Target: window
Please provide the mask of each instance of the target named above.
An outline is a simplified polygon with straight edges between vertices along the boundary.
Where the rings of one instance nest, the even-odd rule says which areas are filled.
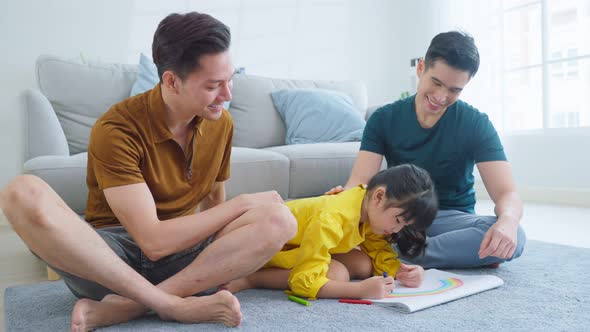
[[[504,100],[503,105],[504,120],[500,128],[506,130],[519,130],[549,128],[590,127],[590,104],[586,100],[590,91],[590,39],[588,35],[590,28],[590,2],[583,0],[544,0],[530,1],[504,0],[500,11],[503,40],[503,67],[502,76]]]
[[[521,0],[471,1],[452,0],[447,2],[450,8],[449,28],[463,29],[474,35],[482,58],[480,70],[462,97],[488,114],[498,130],[509,131],[577,127],[590,127],[590,68],[590,0]]]

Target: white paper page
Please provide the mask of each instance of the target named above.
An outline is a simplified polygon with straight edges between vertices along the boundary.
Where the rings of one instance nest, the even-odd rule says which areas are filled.
[[[396,280],[396,287],[389,297],[379,300],[371,300],[374,304],[391,306],[398,310],[406,312],[412,312],[474,294],[497,287],[503,284],[502,280],[496,276],[486,275],[468,276],[451,273],[434,269],[426,270],[423,284],[418,288],[409,288],[401,286]]]

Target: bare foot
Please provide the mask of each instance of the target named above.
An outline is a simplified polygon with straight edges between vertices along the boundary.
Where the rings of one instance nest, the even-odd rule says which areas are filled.
[[[126,322],[144,314],[147,310],[142,306],[138,306],[137,303],[117,295],[112,294],[106,296],[100,302],[89,299],[82,299],[78,300],[73,309],[72,314],[72,331],[90,331],[98,327],[106,326]]]
[[[235,296],[226,290],[223,290],[209,296],[195,297],[192,296],[181,299],[175,306],[169,308],[168,312],[157,312],[162,320],[172,320],[184,323],[215,322],[219,322],[231,327],[237,326],[241,323],[242,315],[239,302]]]
[[[244,290],[255,288],[255,285],[250,281],[248,277],[244,277],[242,278],[236,279],[229,282],[220,286],[219,285],[219,289],[226,290],[234,294]]]

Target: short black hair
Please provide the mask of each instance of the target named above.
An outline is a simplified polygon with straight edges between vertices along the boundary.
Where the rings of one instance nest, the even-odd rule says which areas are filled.
[[[477,72],[479,67],[480,61],[479,53],[472,36],[465,32],[457,31],[451,31],[437,34],[432,40],[425,56],[425,70],[433,66],[437,60],[442,60],[452,67],[460,70],[469,72],[471,79]]]
[[[231,38],[230,30],[225,24],[207,14],[192,12],[184,14],[173,13],[164,18],[159,24],[154,34],[152,46],[152,56],[161,82],[164,71],[171,70],[183,80],[192,72],[199,68],[199,59],[204,55],[223,53],[229,49]]]

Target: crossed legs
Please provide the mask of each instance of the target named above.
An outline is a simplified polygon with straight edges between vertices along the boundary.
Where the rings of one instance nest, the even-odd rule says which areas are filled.
[[[278,203],[251,210],[226,226],[218,235],[217,239],[210,245],[190,264],[180,272],[156,286],[153,285],[120,259],[94,230],[80,219],[46,183],[34,176],[27,175],[18,177],[0,192],[0,207],[16,232],[31,250],[47,262],[59,269],[102,285],[120,295],[109,295],[99,302],[83,299],[76,303],[72,316],[72,330],[88,330],[95,327],[131,320],[152,308],[161,318],[187,323],[207,321],[217,321],[233,327],[241,322],[241,314],[238,301],[230,292],[222,291],[210,296],[194,297],[190,295],[254,272],[267,261],[295,234],[296,228],[295,220],[286,207]]]
[[[497,220],[496,216],[482,216],[454,210],[440,210],[431,227],[427,228],[427,246],[424,255],[416,258],[409,258],[403,257],[401,258],[413,264],[417,264],[427,268],[467,268],[485,266],[495,263],[500,263],[518,258],[523,253],[526,242],[526,235],[521,226],[518,227],[516,251],[510,259],[502,259],[491,256],[481,259],[477,255],[484,235]]]

